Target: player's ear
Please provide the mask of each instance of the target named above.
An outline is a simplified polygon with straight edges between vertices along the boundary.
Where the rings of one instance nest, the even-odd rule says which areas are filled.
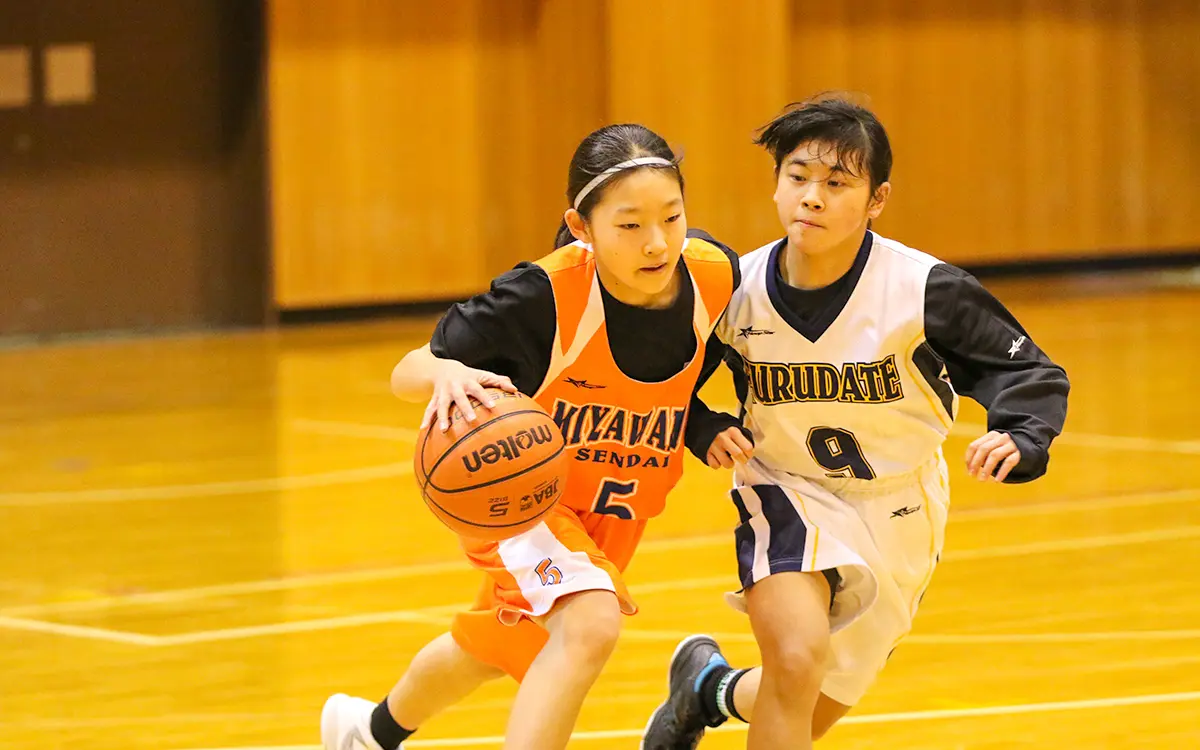
[[[867,214],[869,219],[877,219],[882,212],[890,196],[891,188],[890,182],[883,182],[876,190],[868,206]]]
[[[592,239],[586,221],[580,212],[572,208],[568,208],[564,215],[564,220],[572,235],[578,240],[587,244],[592,244]]]

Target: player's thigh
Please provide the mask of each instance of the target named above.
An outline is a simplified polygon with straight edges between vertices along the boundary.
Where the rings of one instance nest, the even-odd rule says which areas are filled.
[[[822,572],[783,572],[764,577],[746,591],[747,612],[766,667],[775,662],[789,669],[806,668],[821,669],[829,647],[830,631],[829,611],[830,591],[829,581]]]
[[[587,525],[577,512],[559,505],[541,525],[514,538],[497,543],[464,541],[463,546],[474,565],[489,574],[472,609],[455,617],[452,633],[456,641],[466,652],[520,680],[548,640],[545,620],[581,594],[599,592],[607,596],[587,597],[586,602],[598,601],[608,605],[614,603],[617,610],[631,615],[636,609],[618,566],[611,561],[589,531]],[[631,526],[623,534],[611,531],[602,537],[610,549],[621,550],[621,544],[635,544],[641,531]],[[597,616],[594,624],[606,634],[605,620]]]

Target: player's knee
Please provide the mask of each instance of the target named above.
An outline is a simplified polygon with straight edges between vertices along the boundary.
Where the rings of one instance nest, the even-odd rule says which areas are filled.
[[[777,639],[772,639],[760,644],[763,660],[763,669],[773,674],[775,684],[788,693],[809,693],[818,691],[824,676],[825,668],[826,649],[819,643],[808,641],[798,637],[785,637]]]
[[[574,600],[557,623],[561,643],[577,662],[597,668],[602,667],[614,650],[620,634],[621,614],[616,598],[608,592],[586,592]]]

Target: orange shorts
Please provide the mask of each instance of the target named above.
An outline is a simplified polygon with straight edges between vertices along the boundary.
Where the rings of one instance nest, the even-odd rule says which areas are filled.
[[[626,587],[622,573],[628,565],[645,528],[645,520],[622,520],[615,516],[571,509],[560,504],[536,527],[516,537],[498,543],[463,539],[462,545],[471,563],[488,575],[472,609],[456,616],[451,631],[457,643],[475,658],[499,668],[520,681],[547,640],[547,632],[531,619],[548,614],[560,598],[583,591],[608,589],[617,596],[622,612],[631,616],[638,610]]]

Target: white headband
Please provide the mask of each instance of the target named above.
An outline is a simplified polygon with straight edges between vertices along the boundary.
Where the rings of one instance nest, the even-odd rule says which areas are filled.
[[[572,206],[577,210],[588,194],[612,175],[629,168],[652,165],[675,166],[673,161],[659,157],[639,157],[618,164],[604,171],[591,180],[576,196]]]

